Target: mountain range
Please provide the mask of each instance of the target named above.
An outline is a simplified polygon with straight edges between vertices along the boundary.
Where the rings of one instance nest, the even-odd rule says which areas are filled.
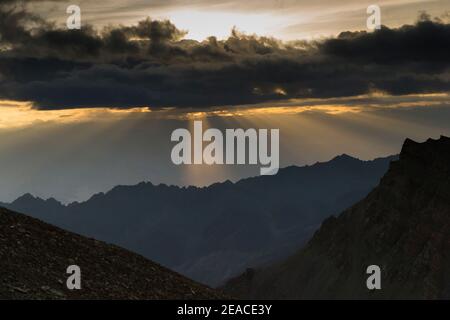
[[[327,218],[306,246],[284,260],[265,267],[247,269],[245,273],[229,281],[224,288],[228,293],[241,298],[264,299],[450,299],[450,138],[442,137],[437,140],[429,140],[423,143],[417,143],[409,139],[405,141],[398,161],[392,162],[388,171],[376,188],[361,201],[342,212],[339,216]],[[367,271],[368,266],[379,266],[381,286],[380,290],[369,290],[365,281],[369,278]]]
[[[140,254],[188,277],[208,285],[217,286],[251,266],[263,266],[287,257],[308,241],[324,219],[337,214],[365,197],[377,184],[396,156],[376,159],[372,161],[361,161],[345,154],[326,162],[303,167],[288,167],[280,170],[277,175],[256,177],[242,180],[236,183],[229,182],[219,183],[204,188],[157,185],[145,182],[132,186],[118,186],[107,192],[96,194],[86,201],[64,205],[52,198],[45,200],[27,194],[10,203],[4,203],[0,205],[18,212],[22,212],[51,224],[79,234],[115,244]]]

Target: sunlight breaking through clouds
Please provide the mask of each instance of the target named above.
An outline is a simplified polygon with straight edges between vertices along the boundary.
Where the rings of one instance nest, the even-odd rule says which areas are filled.
[[[61,124],[78,122],[101,121],[118,121],[129,118],[169,120],[191,120],[206,119],[212,117],[269,117],[273,115],[291,115],[309,112],[315,112],[333,115],[349,113],[358,113],[374,109],[393,108],[407,108],[439,106],[448,106],[450,99],[450,94],[446,93],[406,95],[402,96],[393,96],[376,93],[376,94],[353,97],[326,99],[296,99],[278,102],[250,105],[215,108],[197,110],[189,109],[165,108],[153,109],[149,107],[138,107],[129,109],[105,108],[92,108],[49,110],[37,110],[32,107],[32,103],[4,100],[0,100],[0,128],[7,128],[24,127],[44,122],[56,122]]]

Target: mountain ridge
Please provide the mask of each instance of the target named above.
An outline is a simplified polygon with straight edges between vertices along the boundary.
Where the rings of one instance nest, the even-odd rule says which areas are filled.
[[[70,231],[122,246],[200,282],[213,286],[221,284],[228,278],[240,273],[250,265],[256,264],[260,265],[283,258],[305,243],[325,218],[342,210],[364,197],[378,182],[395,156],[367,161],[363,161],[350,157],[341,156],[330,161],[302,167],[290,167],[280,170],[277,175],[248,178],[235,183],[225,182],[201,188],[158,185],[143,182],[133,186],[118,186],[105,193],[94,194],[88,201],[63,205],[55,201],[26,196],[11,204],[2,204],[7,208],[27,214]]]
[[[176,188],[183,190],[190,189],[202,190],[223,185],[235,185],[245,181],[259,178],[262,176],[253,176],[249,177],[243,178],[235,182],[228,179],[221,181],[215,182],[209,185],[203,186],[197,186],[193,185],[181,186],[163,183],[155,184],[150,181],[143,181],[133,184],[119,184],[106,191],[97,192],[91,195],[88,199],[80,201],[74,201],[65,203],[53,197],[44,197],[36,196],[28,192],[9,202],[0,201],[0,204],[14,204],[17,200],[27,199],[56,202],[62,206],[66,207],[86,202],[92,199],[93,197],[102,196],[112,191],[117,188],[128,187],[146,186]],[[279,169],[279,171],[287,171],[305,168],[309,168],[322,165],[330,162],[344,160],[356,160],[360,162],[370,162],[385,159],[394,159],[398,157],[398,155],[394,155],[379,157],[369,160],[363,160],[345,153],[343,153],[334,157],[327,161],[319,161],[309,165],[297,166],[299,165],[291,165]]]

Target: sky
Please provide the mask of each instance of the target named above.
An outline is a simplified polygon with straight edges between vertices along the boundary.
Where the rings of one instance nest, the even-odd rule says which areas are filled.
[[[345,153],[366,160],[399,153],[403,140],[408,137],[419,141],[450,134],[450,1],[380,0],[382,29],[376,31],[366,30],[367,8],[373,1],[234,0],[86,1],[5,0],[0,3],[0,177],[0,201],[10,201],[27,192],[44,198],[53,197],[64,202],[85,200],[95,193],[108,190],[117,184],[133,184],[143,182],[204,186],[216,182],[258,175],[260,166],[174,166],[170,159],[170,133],[177,128],[191,128],[193,120],[202,120],[206,128],[280,128],[280,166],[312,164]],[[81,7],[82,30],[68,30],[65,25],[66,9],[72,3]]]
[[[109,0],[100,2],[87,0],[77,0],[69,3],[80,5],[86,23],[102,27],[107,25],[122,24],[128,25],[133,24],[150,16],[155,19],[169,19],[180,29],[188,31],[187,38],[201,41],[212,35],[224,40],[230,35],[230,31],[234,27],[247,33],[263,36],[270,36],[285,40],[297,40],[301,38],[307,39],[333,35],[345,30],[361,30],[366,28],[366,11],[368,6],[374,4],[379,5],[382,9],[383,24],[395,27],[413,23],[417,18],[419,12],[426,11],[433,16],[438,16],[450,9],[449,0],[430,0],[426,1],[408,0],[321,0],[317,1],[303,0],[193,0]],[[66,20],[61,14],[67,6],[67,1],[43,1],[36,1],[33,10],[49,19],[62,23]]]

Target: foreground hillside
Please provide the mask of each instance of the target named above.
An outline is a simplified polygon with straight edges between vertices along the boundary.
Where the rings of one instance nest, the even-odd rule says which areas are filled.
[[[23,215],[0,208],[0,299],[155,299],[213,299],[221,297],[219,293],[185,278],[142,257],[120,248],[64,231]],[[82,290],[69,291],[66,286],[66,280],[68,276],[66,272],[67,266],[76,264],[81,268]]]
[[[430,140],[421,144],[408,140],[404,144],[399,161],[393,163],[378,187],[369,194],[365,199],[344,212],[337,218],[333,217],[326,220],[305,248],[282,263],[259,270],[249,270],[243,275],[230,281],[225,287],[228,292],[240,297],[253,298],[290,298],[294,299],[311,298],[385,298],[450,299],[450,138],[442,137],[438,140]],[[370,265],[377,265],[381,267],[382,290],[369,291],[366,286],[367,275],[366,268]]]
[[[227,279],[242,272],[250,265],[261,265],[287,257],[306,242],[324,219],[345,209],[363,198],[375,187],[388,168],[390,162],[394,157],[365,161],[342,155],[328,162],[304,167],[290,167],[282,169],[274,176],[264,176],[242,180],[236,183],[226,182],[203,188],[184,188],[146,183],[130,186],[119,186],[106,193],[97,194],[87,201],[65,206],[53,199],[45,200],[26,195],[4,206],[14,211],[24,212],[36,218],[68,230],[127,248],[182,274],[188,277],[213,286],[221,284]]]

